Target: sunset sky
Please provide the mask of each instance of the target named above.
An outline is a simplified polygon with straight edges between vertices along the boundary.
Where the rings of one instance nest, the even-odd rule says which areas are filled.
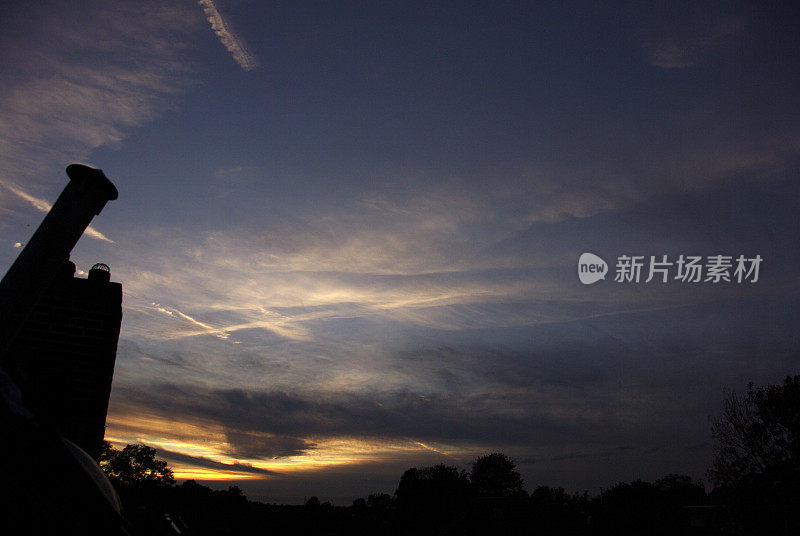
[[[800,40],[798,8],[790,3],[402,2],[112,1],[89,2],[3,2],[0,13],[0,273],[5,273],[67,182],[64,166],[77,161],[103,169],[119,190],[72,252],[80,273],[103,261],[123,287],[123,319],[105,436],[117,445],[146,442],[169,461],[179,479],[194,478],[215,486],[239,485],[252,500],[296,503],[313,494],[340,505],[374,492],[393,492],[404,469],[442,462],[465,469],[480,454],[500,450],[515,459],[529,490],[543,484],[592,493],[618,482],[682,472],[703,480],[714,454],[709,422],[720,410],[725,389],[745,390],[747,382],[774,383],[800,371]],[[658,276],[646,283],[648,260],[731,255],[762,258],[757,281],[690,282]],[[591,286],[578,280],[578,258],[588,251],[607,261],[611,274]],[[645,257],[641,282],[615,282],[616,263],[621,255]]]

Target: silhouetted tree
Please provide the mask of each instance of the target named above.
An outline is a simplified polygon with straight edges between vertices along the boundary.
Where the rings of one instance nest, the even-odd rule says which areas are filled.
[[[706,494],[704,486],[687,475],[673,474],[669,474],[653,483],[661,495],[664,502],[674,507],[693,506],[703,505],[706,501]]]
[[[746,532],[753,534],[794,534],[800,527],[800,517],[797,506],[800,501],[800,376],[785,377],[783,384],[758,387],[749,384],[746,396],[741,397],[732,392],[726,396],[722,414],[712,425],[712,435],[718,441],[713,466],[709,473],[710,478],[718,487],[714,491],[715,499],[727,505]]]
[[[479,496],[506,497],[517,496],[524,493],[524,483],[520,473],[515,470],[515,463],[507,455],[500,453],[491,453],[480,457],[473,462],[470,478],[475,491]]]
[[[602,491],[600,496],[593,501],[593,526],[598,534],[612,534],[616,535],[633,534],[671,535],[685,533],[689,528],[689,512],[683,507],[704,505],[706,501],[705,491],[702,485],[686,475],[669,474],[653,483],[637,480],[630,483],[617,483],[610,488]]]
[[[581,534],[587,526],[589,497],[587,493],[570,495],[562,488],[554,488],[546,486],[539,486],[530,494],[530,516],[529,525],[534,533],[548,535]]]
[[[786,377],[784,384],[755,388],[752,383],[748,385],[747,395],[742,398],[731,392],[726,396],[722,416],[713,422],[712,435],[718,442],[715,452],[714,465],[709,474],[716,485],[734,485],[755,475],[787,474],[797,475],[800,459],[800,376]]]
[[[351,514],[353,521],[350,527],[350,533],[355,535],[358,534],[392,534],[395,527],[395,499],[391,496],[385,493],[373,493],[368,496],[366,500],[362,498],[356,499],[353,503],[351,509]]]
[[[114,449],[112,445],[106,441],[101,455],[100,466],[112,482],[124,485],[172,485],[174,481],[173,473],[164,460],[155,459],[156,449],[140,444],[129,444],[121,450]]]
[[[366,506],[371,509],[378,511],[388,511],[394,507],[393,500],[391,496],[385,493],[374,493],[369,495],[366,501]]]
[[[501,453],[490,453],[477,458],[472,465],[470,475],[472,497],[466,525],[466,534],[520,534],[525,532],[524,526],[529,512],[529,504],[528,497],[523,488],[523,479],[516,469],[512,459]]]
[[[444,534],[456,532],[455,524],[461,516],[461,512],[467,507],[467,499],[469,491],[469,481],[466,473],[454,467],[443,464],[420,469],[414,468],[408,469],[402,476],[396,492],[398,517],[407,532],[416,534],[427,533]]]

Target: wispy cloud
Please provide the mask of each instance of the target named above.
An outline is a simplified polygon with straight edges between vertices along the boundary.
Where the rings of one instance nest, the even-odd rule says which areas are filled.
[[[255,69],[259,63],[257,57],[250,53],[243,42],[234,32],[229,22],[223,18],[213,1],[214,0],[199,0],[198,2],[202,7],[213,30],[227,50],[230,52],[233,58],[240,66],[243,70],[248,71]]]
[[[92,151],[100,147],[118,145],[131,129],[144,124],[169,106],[167,97],[181,91],[192,81],[185,50],[189,32],[201,26],[202,18],[192,6],[163,6],[157,2],[128,3],[112,0],[78,10],[70,7],[39,6],[30,15],[19,14],[6,25],[0,39],[0,60],[9,76],[0,91],[0,186],[0,206],[5,209],[0,217],[5,220],[22,200],[41,210],[47,210],[48,203],[36,197],[54,178],[62,175],[65,164],[88,160]],[[111,242],[104,234],[90,227],[86,234],[101,241]]]
[[[742,31],[745,27],[745,19],[738,17],[729,17],[706,26],[683,28],[666,37],[649,42],[644,45],[644,52],[648,62],[653,66],[668,70],[682,69],[695,65],[707,57],[710,53],[719,48]]]
[[[15,187],[7,185],[2,185],[10,191],[31,204],[36,209],[42,212],[48,212],[52,207],[52,205],[43,199],[37,198]],[[116,243],[96,229],[91,226],[88,226],[85,231],[86,236],[110,243]]]

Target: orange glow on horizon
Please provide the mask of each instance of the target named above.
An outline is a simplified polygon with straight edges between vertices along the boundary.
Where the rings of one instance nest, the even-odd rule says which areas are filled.
[[[329,468],[379,462],[402,458],[408,459],[432,453],[444,456],[467,454],[482,451],[479,447],[442,445],[410,439],[355,438],[349,437],[306,437],[315,446],[301,454],[277,458],[240,458],[230,455],[236,450],[228,440],[225,429],[217,423],[199,421],[180,421],[160,415],[136,412],[122,414],[114,413],[109,415],[106,439],[118,448],[131,443],[142,443],[157,449],[157,456],[167,459],[176,479],[217,480],[247,480],[272,478],[272,475],[246,471],[246,466],[282,474],[322,471]],[[205,467],[201,460],[196,464],[184,459],[172,461],[169,452],[231,466],[227,467]],[[269,440],[270,434],[264,434],[265,441]]]
[[[269,478],[269,475],[265,475],[238,471],[230,471],[213,468],[208,468],[182,463],[170,463],[174,477],[179,480],[252,480]]]

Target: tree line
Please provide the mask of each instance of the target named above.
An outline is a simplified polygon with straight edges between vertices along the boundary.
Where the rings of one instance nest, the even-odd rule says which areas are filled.
[[[475,459],[468,471],[442,463],[428,467],[410,468],[403,473],[393,494],[377,493],[355,500],[349,507],[335,506],[311,496],[302,506],[272,505],[249,501],[237,486],[224,491],[214,490],[190,480],[178,485],[165,461],[156,459],[156,450],[143,445],[129,445],[120,451],[107,446],[100,464],[120,494],[127,518],[144,534],[381,534],[393,535],[554,534],[562,535],[681,534],[797,534],[800,526],[800,376],[787,377],[782,384],[755,388],[751,383],[744,397],[732,392],[726,395],[722,414],[712,423],[712,435],[716,442],[714,462],[707,475],[714,488],[708,494],[702,484],[685,475],[671,474],[652,482],[616,483],[595,495],[566,492],[563,488],[539,486],[528,493],[513,460],[501,452],[489,453]]]

